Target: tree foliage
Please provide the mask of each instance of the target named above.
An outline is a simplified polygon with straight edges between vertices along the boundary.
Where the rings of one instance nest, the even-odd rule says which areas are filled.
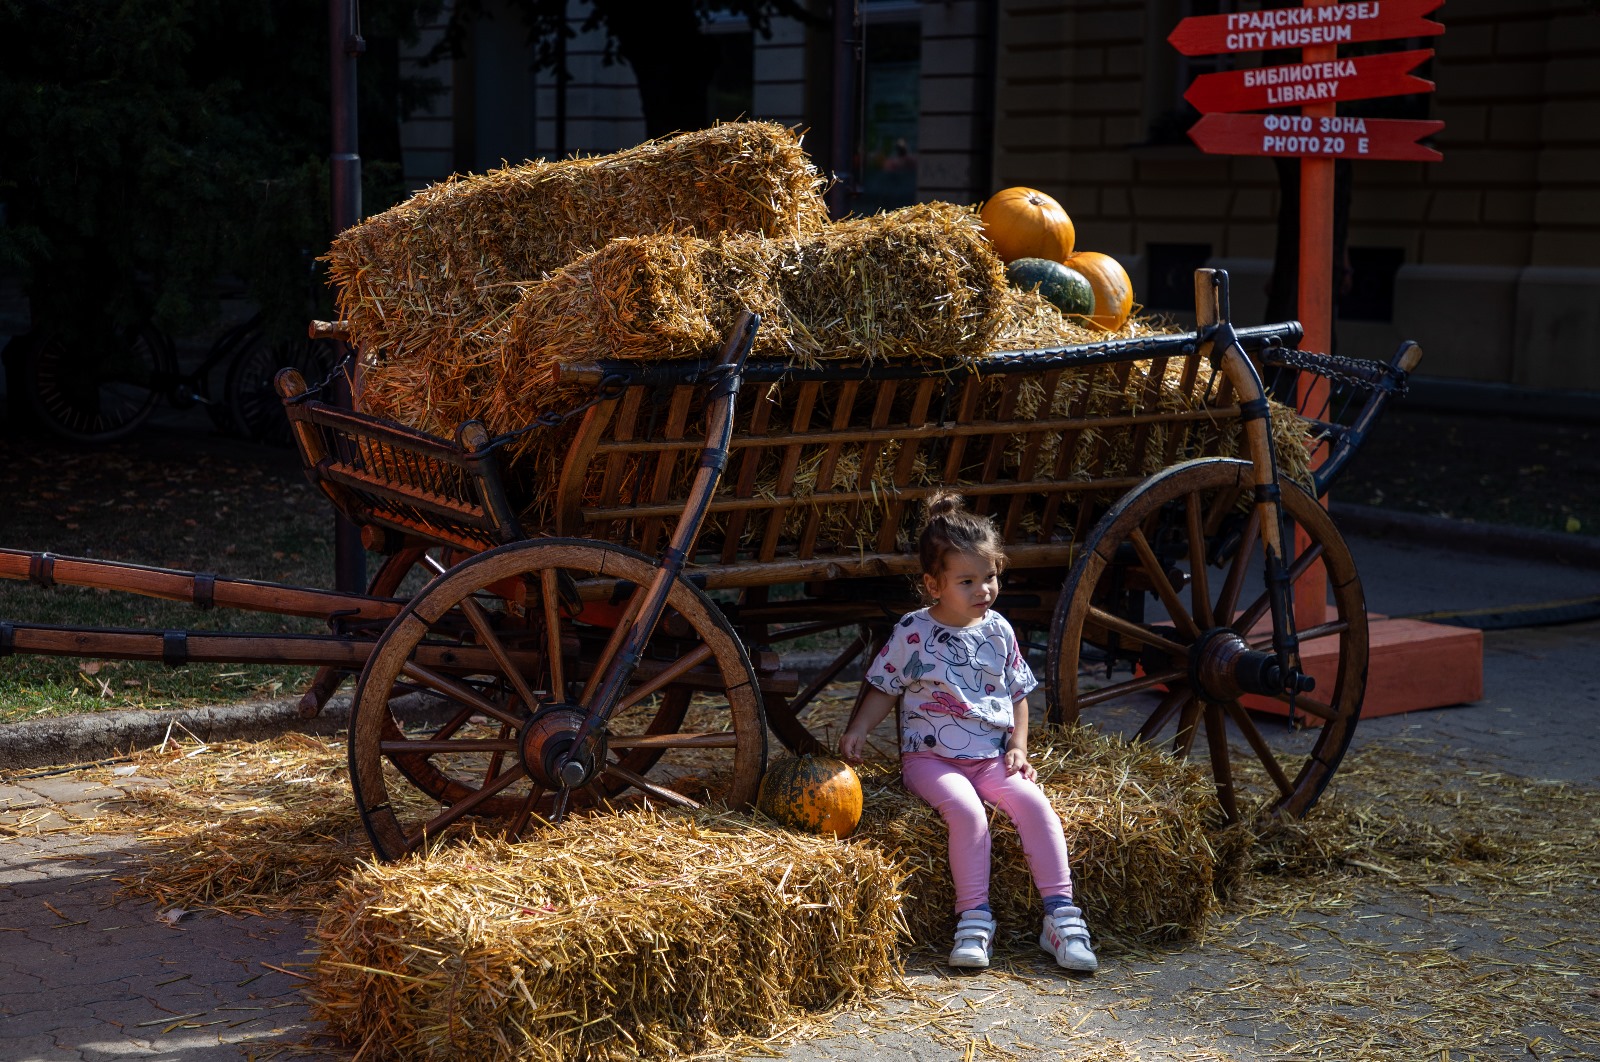
[[[307,251],[318,251],[328,240],[329,67],[325,0],[0,0],[0,198],[5,212],[0,231],[0,268],[22,274],[37,326],[82,333],[127,326],[147,318],[178,334],[201,327],[215,315],[218,276],[236,275],[261,304],[284,315],[305,313]],[[385,197],[378,183],[397,174],[397,114],[402,105],[393,40],[414,30],[422,9],[437,10],[439,0],[369,0],[362,6],[363,32],[375,45],[361,63],[363,155],[373,152],[368,205]]]

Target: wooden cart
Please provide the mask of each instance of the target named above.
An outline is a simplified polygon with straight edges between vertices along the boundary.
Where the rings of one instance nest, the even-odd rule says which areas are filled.
[[[303,636],[80,630],[0,623],[0,651],[146,659],[302,663],[322,667],[302,705],[314,714],[346,675],[359,672],[348,741],[353,792],[377,854],[395,859],[455,826],[492,821],[515,833],[579,807],[645,800],[674,805],[752,802],[768,757],[768,730],[795,752],[821,748],[808,716],[823,688],[875,647],[914,600],[912,534],[922,499],[940,484],[954,485],[1001,529],[1010,561],[999,606],[1040,661],[1049,718],[1066,723],[1118,709],[1125,731],[1188,756],[1201,733],[1224,815],[1306,812],[1337,769],[1359,717],[1368,651],[1361,586],[1349,551],[1318,499],[1421,354],[1407,343],[1389,364],[1296,352],[1297,323],[1237,329],[1229,323],[1226,274],[1198,272],[1196,332],[998,355],[956,367],[896,363],[805,368],[746,359],[759,322],[744,318],[715,362],[606,362],[561,368],[559,385],[587,389],[575,412],[530,426],[566,450],[553,482],[518,475],[510,456],[529,432],[493,438],[475,421],[448,441],[322,403],[291,369],[278,382],[309,476],[385,558],[364,595],[0,550],[0,576],[105,587],[212,605],[324,618],[331,633]],[[1269,397],[1296,399],[1324,453],[1307,489],[1279,475],[1269,428]],[[784,669],[779,649],[804,639],[831,642],[831,660],[805,676]],[[1295,586],[1330,601],[1326,610],[1295,609]],[[1316,677],[1301,665],[1315,651]]]

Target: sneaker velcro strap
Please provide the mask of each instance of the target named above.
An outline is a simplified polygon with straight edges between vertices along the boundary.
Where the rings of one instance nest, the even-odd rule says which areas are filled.
[[[969,936],[986,940],[992,935],[996,924],[989,918],[980,918],[965,914],[958,922],[955,932],[957,938]]]

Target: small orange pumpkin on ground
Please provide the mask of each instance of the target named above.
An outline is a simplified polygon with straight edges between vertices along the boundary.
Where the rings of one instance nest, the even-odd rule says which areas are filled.
[[[1093,324],[1107,331],[1117,331],[1125,323],[1132,309],[1133,295],[1131,280],[1123,266],[1112,256],[1098,252],[1085,251],[1066,257],[1064,264],[1082,274],[1089,282],[1095,297],[1094,311],[1088,318]]]
[[[1018,186],[1004,189],[990,198],[981,208],[980,217],[986,235],[1004,264],[1020,258],[1033,257],[1062,262],[1074,251],[1075,229],[1070,217],[1057,201],[1048,195],[1030,188]]]
[[[834,757],[818,755],[784,756],[769,766],[761,782],[757,800],[758,810],[783,825],[795,829],[817,834],[847,837],[856,829],[862,814],[863,796],[859,778],[849,764]]]

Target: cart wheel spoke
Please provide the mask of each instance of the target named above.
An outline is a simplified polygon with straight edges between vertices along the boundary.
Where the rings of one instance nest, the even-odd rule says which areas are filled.
[[[1152,742],[1180,708],[1186,711],[1193,698],[1190,690],[1185,685],[1174,689],[1165,696],[1135,735],[1135,740],[1146,743]]]
[[[1273,696],[1274,700],[1297,712],[1316,717],[1326,723],[1339,719],[1339,711],[1332,705],[1304,693],[1295,694],[1292,698],[1286,693]]]
[[[1192,492],[1185,497],[1185,509],[1192,611],[1201,628],[1208,629],[1215,625],[1209,589],[1208,566],[1205,559],[1206,537],[1203,530],[1202,511],[1204,504],[1200,493]]]
[[[526,773],[520,764],[516,764],[471,794],[452,804],[426,822],[420,831],[408,835],[411,847],[415,848],[426,837],[436,836],[447,827],[515,782],[526,777]]]
[[[675,791],[655,785],[642,776],[617,764],[609,764],[603,773],[636,788],[648,795],[678,806],[695,809],[702,807],[700,803]]]
[[[1201,701],[1191,695],[1186,695],[1179,713],[1177,729],[1173,737],[1172,748],[1173,753],[1177,758],[1186,759],[1192,749],[1202,708]]]
[[[1231,625],[1236,630],[1247,634],[1254,625],[1265,615],[1270,603],[1267,596],[1264,592],[1256,598],[1247,609],[1240,613]],[[1299,579],[1308,571],[1312,564],[1322,556],[1323,548],[1320,542],[1312,545],[1289,566],[1288,577],[1291,583]]]
[[[507,834],[510,839],[516,840],[522,837],[534,815],[539,799],[544,795],[544,789],[535,783],[529,790],[507,828]]]
[[[1349,630],[1349,624],[1342,620],[1335,620],[1296,631],[1302,646],[1321,639],[1341,635]],[[1249,640],[1252,648],[1263,648],[1270,647],[1272,643],[1271,634],[1268,630]]]
[[[1187,659],[1188,647],[1161,635],[1150,629],[1096,607],[1091,607],[1089,611],[1089,624],[1097,625],[1106,631],[1121,635],[1126,640],[1130,640],[1136,645],[1144,645],[1161,649],[1175,659]]]
[[[709,646],[702,644],[679,658],[660,668],[647,680],[619,700],[619,709],[630,708],[665,688],[691,670],[710,658],[712,652]]]
[[[612,749],[683,749],[706,748],[732,748],[738,746],[738,733],[731,731],[715,732],[628,736],[622,735],[612,737],[608,743]]]
[[[489,651],[499,666],[499,672],[510,682],[525,706],[531,709],[539,700],[528,685],[520,667],[512,661],[505,647],[493,629],[491,621],[481,606],[471,598],[464,598],[459,605],[482,645]],[[559,652],[550,662],[554,673],[559,677]],[[553,688],[559,690],[562,686],[556,681]]]
[[[1236,603],[1243,584],[1243,579],[1255,556],[1255,548],[1260,538],[1260,516],[1258,510],[1252,509],[1245,526],[1240,544],[1232,554],[1226,578],[1214,610],[1214,618],[1218,624],[1236,625],[1232,623]]]
[[[622,614],[591,670],[580,700],[586,703],[592,696],[600,679],[611,666],[626,637],[628,627],[637,616],[647,590],[643,584],[637,584],[634,589]]]
[[[445,755],[503,755],[517,750],[517,742],[506,739],[484,739],[403,738],[379,742],[378,749],[386,755],[422,756]]]
[[[1238,702],[1230,700],[1225,703],[1225,709],[1246,740],[1282,796],[1286,798],[1293,794],[1293,785],[1279,764],[1275,755],[1250,716]]]
[[[475,713],[475,710],[470,704],[462,708],[432,735],[435,740],[448,740],[470,721]]]
[[[1179,630],[1190,641],[1196,639],[1200,633],[1188,611],[1184,608],[1177,592],[1173,587],[1168,575],[1155,555],[1143,531],[1135,527],[1130,537],[1141,562],[1143,572]]]
[[[559,599],[559,572],[551,567],[540,572],[540,597],[543,610],[546,640],[545,650],[551,677],[551,690],[558,697],[564,697],[566,689],[561,634]]]
[[[1158,673],[1150,674],[1124,682],[1111,684],[1091,691],[1080,693],[1077,699],[1080,709],[1158,687],[1168,686],[1175,682],[1184,682],[1188,673],[1184,670],[1171,670]]]
[[[485,715],[514,726],[521,726],[522,718],[493,703],[466,684],[455,681],[421,666],[408,661],[404,666],[403,674],[432,690],[458,702],[466,704]]]
[[[1207,736],[1208,751],[1219,801],[1227,821],[1236,821],[1239,816],[1226,730],[1224,711],[1218,704],[1208,702],[1204,708],[1203,721]]]
[[[1245,650],[1270,651],[1272,632],[1247,632],[1268,613],[1266,598],[1252,591],[1246,609],[1236,608],[1247,584],[1262,577],[1264,564],[1259,516],[1239,512],[1237,503],[1253,486],[1249,463],[1215,457],[1176,465],[1153,476],[1112,507],[1086,539],[1057,605],[1047,673],[1053,717],[1072,724],[1086,708],[1146,743],[1162,742],[1177,756],[1198,756],[1211,767],[1221,812],[1230,820],[1259,809],[1301,816],[1316,802],[1345,753],[1359,715],[1367,661],[1367,618],[1353,559],[1323,508],[1294,484],[1282,484],[1284,520],[1307,544],[1289,567],[1290,578],[1299,578],[1316,563],[1326,566],[1333,608],[1328,620],[1301,632],[1302,644],[1318,643],[1318,685],[1313,695],[1242,694],[1260,680]],[[1084,651],[1132,673],[1099,689],[1078,690]],[[1226,625],[1247,640],[1222,636],[1198,636]],[[1292,724],[1309,718],[1321,725],[1297,732]],[[1205,729],[1204,753],[1195,747],[1201,726]],[[1186,602],[1173,604],[1187,584]]]

